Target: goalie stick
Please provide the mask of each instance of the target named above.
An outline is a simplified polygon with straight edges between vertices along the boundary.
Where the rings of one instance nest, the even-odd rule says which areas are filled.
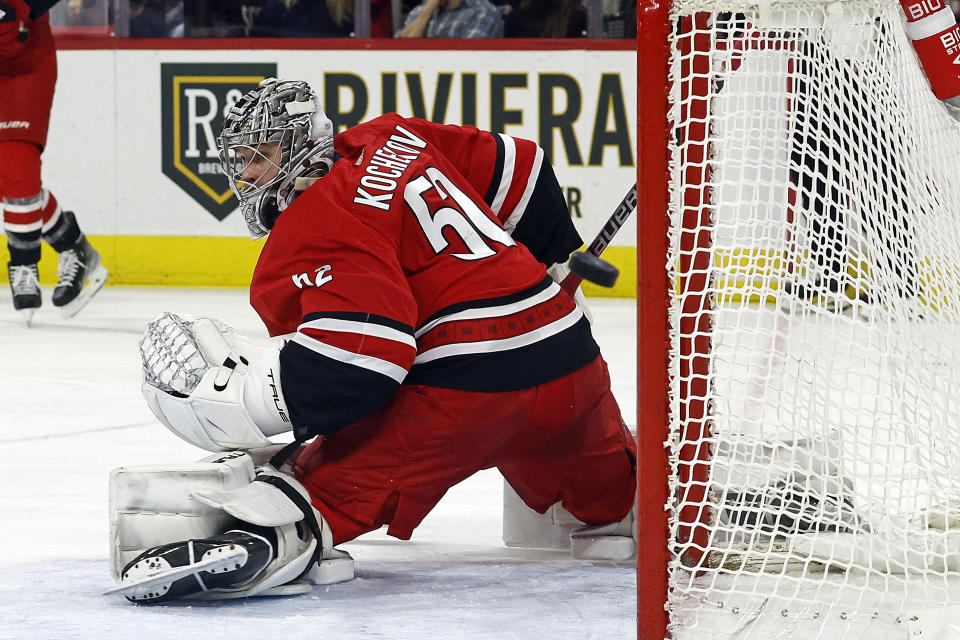
[[[636,182],[630,189],[601,230],[584,252],[577,252],[572,255],[569,262],[571,273],[565,277],[561,283],[561,288],[571,297],[583,279],[608,287],[613,286],[619,273],[617,269],[607,262],[599,258],[614,236],[618,232],[637,205],[637,187]]]

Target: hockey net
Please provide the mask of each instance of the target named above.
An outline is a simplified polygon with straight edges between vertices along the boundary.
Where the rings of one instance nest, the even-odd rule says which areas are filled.
[[[638,604],[640,638],[847,638],[960,637],[960,135],[960,124],[932,94],[904,29],[902,11],[897,1],[771,2],[676,0],[670,6],[641,0],[638,41],[639,155],[640,437]],[[665,466],[669,474],[659,502],[652,481]],[[655,425],[662,383],[666,429]]]

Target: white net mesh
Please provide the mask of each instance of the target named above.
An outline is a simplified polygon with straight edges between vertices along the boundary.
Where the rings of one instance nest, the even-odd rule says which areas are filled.
[[[960,378],[960,126],[931,93],[904,31],[898,2],[677,2],[674,7],[671,78],[671,272],[678,284],[671,312],[673,329],[671,468],[671,591],[668,604],[674,638],[903,638],[931,622],[930,610],[960,603],[960,403],[954,398]]]

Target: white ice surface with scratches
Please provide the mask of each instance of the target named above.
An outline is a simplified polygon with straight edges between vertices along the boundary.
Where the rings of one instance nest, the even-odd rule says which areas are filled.
[[[141,397],[138,342],[147,321],[164,310],[217,317],[252,335],[264,333],[242,290],[107,287],[76,319],[64,320],[50,303],[50,288],[44,288],[45,303],[28,329],[12,309],[8,287],[0,291],[0,455],[3,471],[0,495],[0,639],[225,640],[284,638],[473,639],[616,639],[636,637],[636,588],[634,567],[576,562],[560,551],[507,549],[501,541],[502,479],[496,471],[482,472],[453,488],[407,542],[377,531],[342,546],[356,558],[357,580],[314,590],[309,596],[140,607],[100,593],[112,585],[107,563],[107,475],[117,466],[196,460],[205,453],[175,438],[155,421]],[[592,300],[597,338],[609,364],[616,394],[628,424],[635,424],[635,300]]]

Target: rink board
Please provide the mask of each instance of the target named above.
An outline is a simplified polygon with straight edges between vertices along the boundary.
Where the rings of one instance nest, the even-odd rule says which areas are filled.
[[[318,92],[328,114],[340,130],[390,111],[452,124],[468,124],[538,141],[552,160],[569,205],[571,217],[587,242],[594,236],[635,181],[636,99],[636,55],[629,41],[567,41],[566,48],[523,41],[468,50],[416,50],[388,41],[317,40],[298,41],[296,50],[276,41],[208,40],[161,41],[94,39],[59,42],[59,76],[43,170],[44,180],[66,209],[75,211],[85,232],[95,239],[116,284],[246,285],[260,246],[245,240],[246,230],[224,176],[219,171],[215,141],[225,109],[266,75],[308,80]],[[611,244],[625,248],[607,256],[629,273],[635,260],[635,223],[632,219]],[[628,276],[614,293],[634,296],[634,285]]]

